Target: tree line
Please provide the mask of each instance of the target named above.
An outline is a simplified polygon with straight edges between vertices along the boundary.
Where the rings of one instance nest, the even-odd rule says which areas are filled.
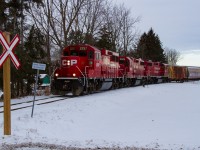
[[[72,44],[85,43],[93,45],[99,48],[104,48],[118,52],[123,55],[133,56],[139,58],[148,59],[155,61],[167,62],[168,58],[162,47],[162,43],[157,35],[152,28],[148,32],[141,35],[140,34],[137,26],[140,21],[140,17],[132,15],[130,8],[129,10],[122,4],[114,4],[108,0],[93,0],[91,1],[85,0],[11,0],[0,0],[0,31],[7,31],[11,33],[11,39],[15,34],[19,34],[21,39],[20,44],[15,51],[16,55],[18,56],[21,63],[21,67],[19,71],[16,71],[12,65],[10,70],[12,71],[11,78],[12,84],[11,82],[12,97],[27,95],[31,94],[32,90],[31,86],[35,81],[35,71],[31,69],[32,62],[44,63],[47,64],[47,70],[42,73],[46,73],[51,76],[56,66],[61,54],[62,49],[66,46]],[[2,68],[0,74],[0,88],[2,88]],[[0,45],[0,49],[2,53],[2,48]]]

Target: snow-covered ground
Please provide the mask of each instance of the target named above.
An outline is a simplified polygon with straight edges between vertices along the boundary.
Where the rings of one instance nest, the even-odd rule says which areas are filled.
[[[149,85],[144,88],[143,86],[115,90],[79,97],[68,99],[40,106],[36,105],[33,118],[31,118],[31,112],[32,108],[28,108],[11,112],[12,119],[11,117],[11,136],[4,136],[3,125],[3,113],[0,114],[0,149],[9,144],[28,145],[33,145],[41,144],[59,146],[86,148],[113,147],[118,147],[122,148],[127,147],[152,148],[159,149],[200,149],[200,91],[200,82],[177,83],[170,83],[153,85]],[[12,102],[17,101],[25,101],[31,98],[27,97],[19,100],[12,100]]]

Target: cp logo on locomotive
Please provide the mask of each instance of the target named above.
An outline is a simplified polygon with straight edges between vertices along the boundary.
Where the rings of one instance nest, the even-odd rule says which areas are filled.
[[[77,60],[72,60],[74,59],[70,60],[62,60],[62,65],[64,66],[66,66],[69,65],[67,66],[71,65],[71,66],[75,64],[77,64]]]

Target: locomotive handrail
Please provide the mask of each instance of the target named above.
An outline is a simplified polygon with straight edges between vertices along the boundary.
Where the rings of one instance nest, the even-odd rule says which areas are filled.
[[[119,69],[119,70],[123,77],[122,80],[123,78],[123,84],[125,80],[125,74],[124,74],[120,71],[123,69]]]
[[[126,79],[127,82],[127,72],[128,72],[126,67],[125,68],[124,79],[124,83]]]
[[[76,66],[80,73],[83,75],[84,79],[84,85],[82,86],[85,86],[85,81],[86,77],[85,76],[82,72],[78,66]]]
[[[87,78],[88,80],[87,75],[87,67],[88,67],[90,66],[85,66],[85,71],[86,79],[85,77],[86,83],[86,92],[88,88],[88,82]]]

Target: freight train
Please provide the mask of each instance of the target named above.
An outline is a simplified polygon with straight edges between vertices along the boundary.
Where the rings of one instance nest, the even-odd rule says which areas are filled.
[[[145,60],[124,56],[119,56],[119,53],[104,49],[99,49],[93,46],[86,44],[80,44],[78,45],[71,45],[64,48],[62,54],[61,59],[61,63],[60,67],[55,70],[54,74],[52,87],[55,91],[65,93],[71,92],[73,95],[78,96],[84,93],[92,93],[96,91],[121,88],[124,87],[129,87],[144,84],[167,82],[174,81],[179,82],[183,82],[189,80],[200,80],[200,67],[173,66],[159,62],[154,62],[150,60]]]

